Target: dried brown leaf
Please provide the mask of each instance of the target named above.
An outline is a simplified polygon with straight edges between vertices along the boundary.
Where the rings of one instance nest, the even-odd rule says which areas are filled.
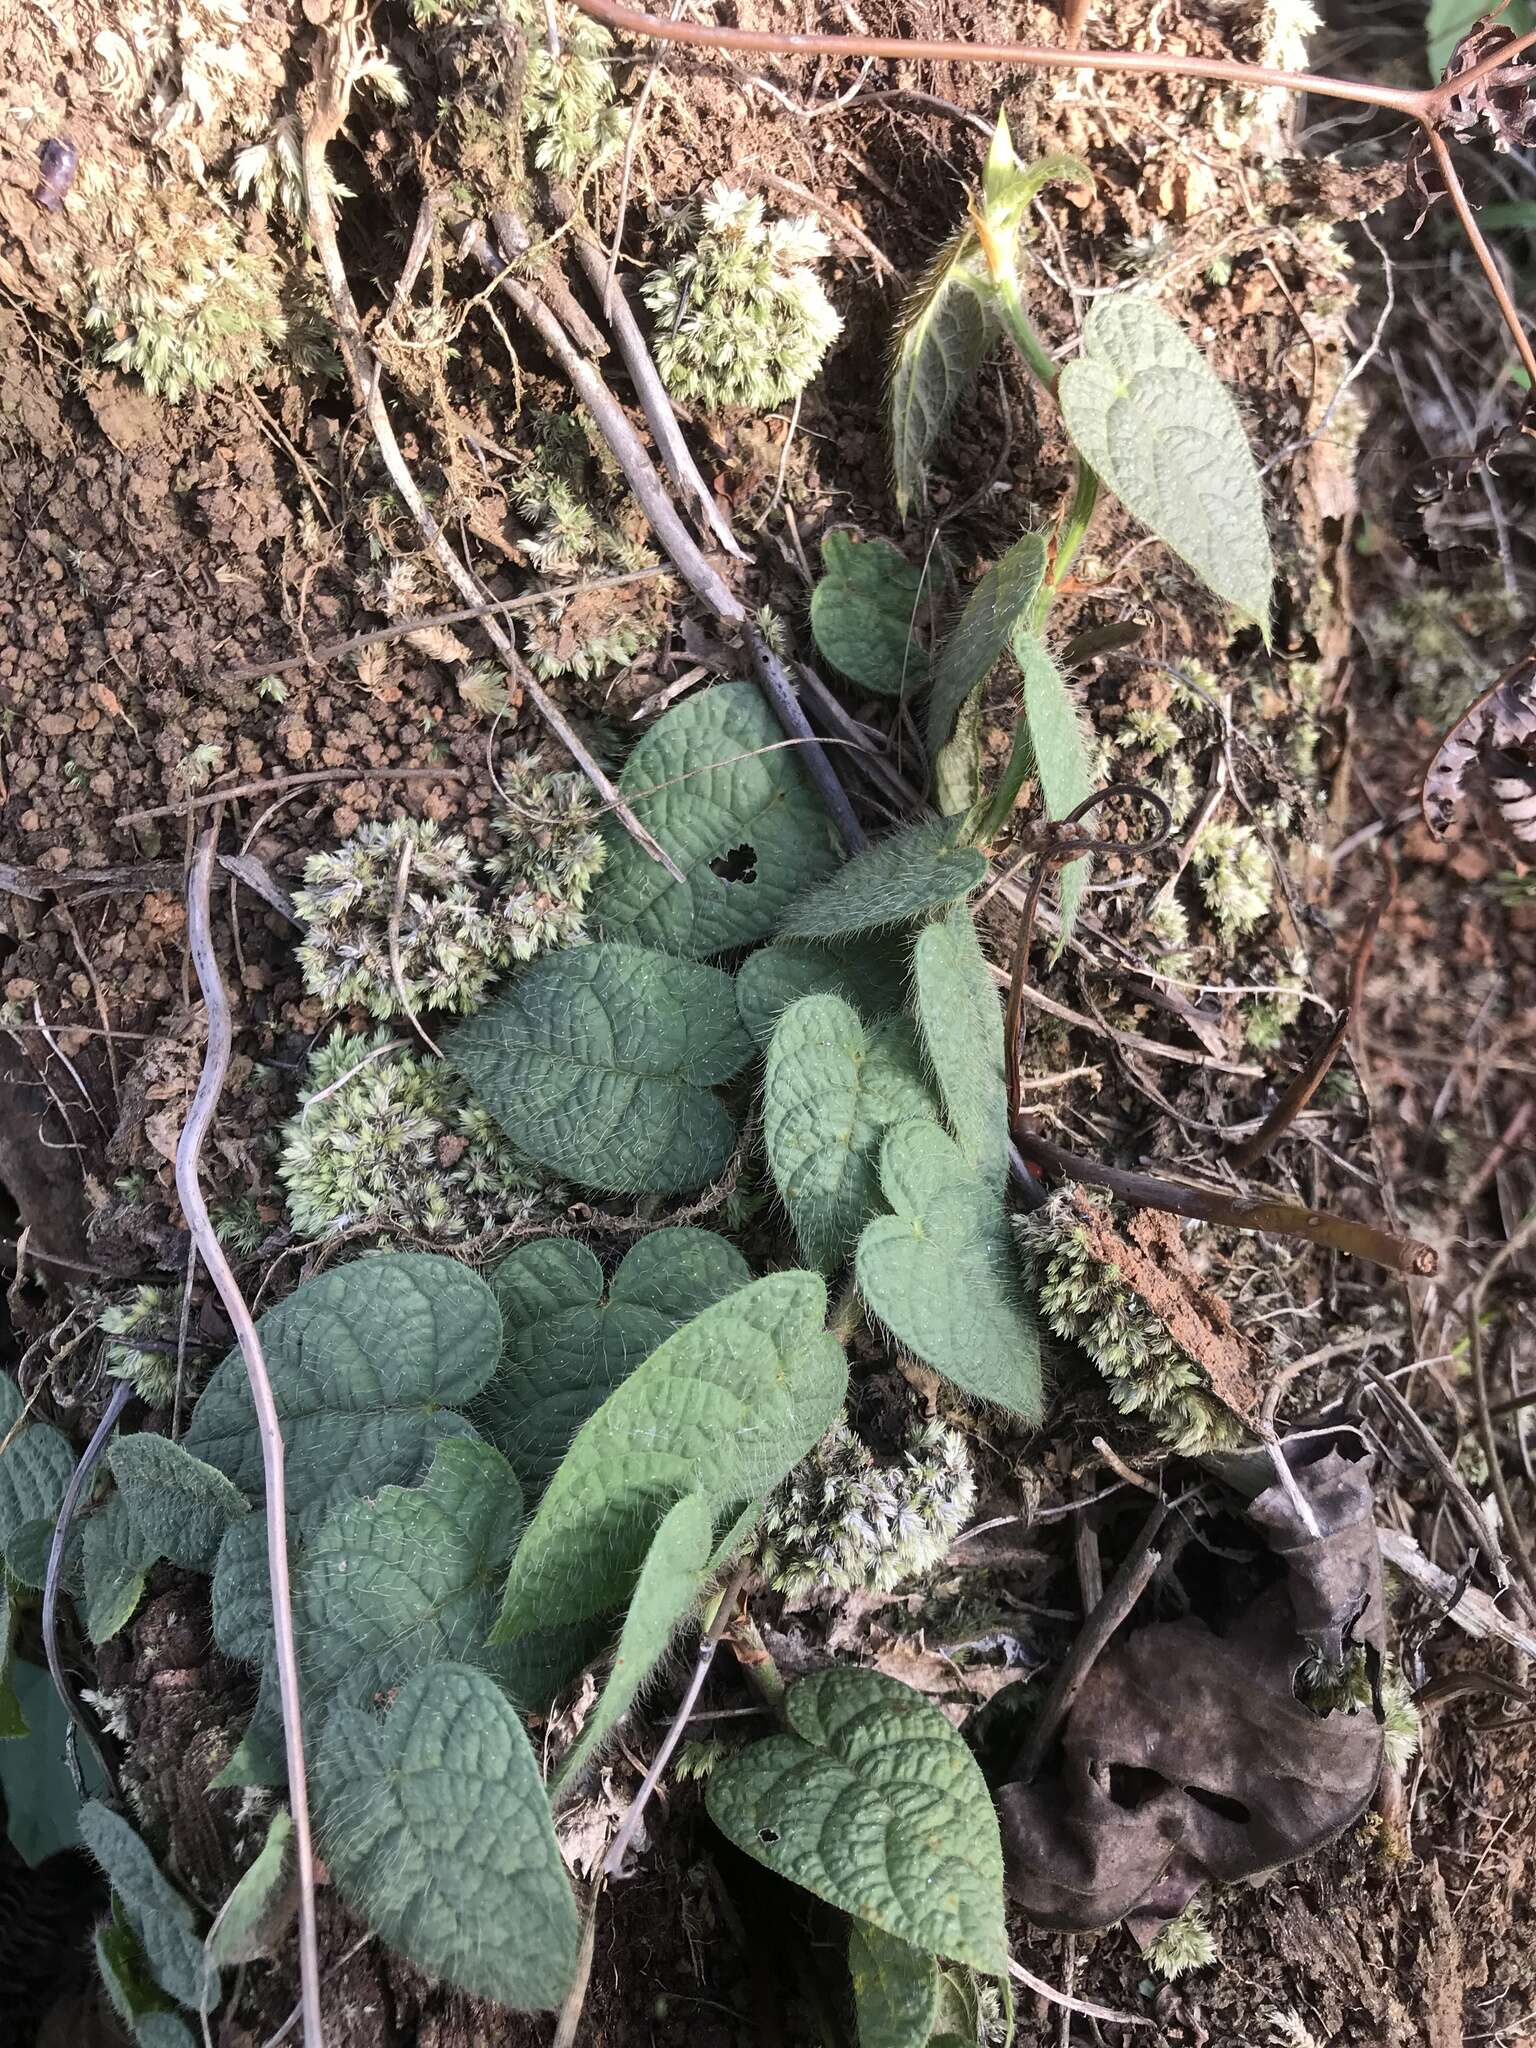
[[[1528,653],[1460,714],[1438,743],[1421,780],[1420,803],[1426,826],[1434,837],[1442,837],[1465,793],[1470,770],[1481,761],[1502,811],[1508,810],[1495,782],[1514,783],[1517,769],[1536,773],[1536,691],[1536,652]],[[1530,844],[1536,839],[1536,822],[1524,807],[1530,800],[1529,784],[1522,779],[1508,797],[1517,814],[1510,822],[1510,831]]]

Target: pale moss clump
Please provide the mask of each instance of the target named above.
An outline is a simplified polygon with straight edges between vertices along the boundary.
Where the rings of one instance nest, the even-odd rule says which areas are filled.
[[[1206,1373],[1115,1268],[1096,1257],[1088,1231],[1080,1223],[1064,1222],[1053,1204],[1020,1225],[1021,1240],[1039,1275],[1039,1311],[1056,1335],[1079,1346],[1104,1376],[1111,1402],[1121,1414],[1144,1417],[1170,1449],[1186,1456],[1227,1445],[1240,1435],[1230,1412],[1210,1393]]]
[[[889,1591],[932,1568],[944,1557],[969,1516],[975,1501],[975,1483],[965,1442],[958,1432],[933,1420],[919,1426],[894,1462],[882,1465],[842,1418],[768,1500],[759,1526],[758,1569],[765,1583],[786,1594],[801,1595],[822,1589]]]
[[[1295,1684],[1297,1695],[1311,1711],[1321,1716],[1340,1711],[1352,1713],[1374,1709],[1367,1653],[1363,1645],[1349,1651],[1342,1666],[1330,1667],[1314,1656],[1298,1672]],[[1380,1678],[1385,1763],[1401,1771],[1419,1750],[1422,1731],[1421,1717],[1396,1659],[1388,1657],[1382,1659]]]
[[[1213,822],[1204,829],[1192,856],[1205,905],[1223,941],[1229,944],[1252,930],[1270,913],[1273,901],[1273,881],[1268,856],[1256,832],[1250,826],[1227,822]]]
[[[379,1019],[426,1011],[465,1011],[477,1004],[509,952],[501,931],[479,901],[476,863],[461,835],[443,833],[434,823],[400,820],[385,824],[371,821],[338,848],[309,857],[293,906],[306,934],[296,951],[306,988],[332,1008],[361,1007]],[[398,919],[394,912],[402,864],[408,860]],[[395,927],[398,976],[391,962],[391,924]]]
[[[1273,1052],[1298,1021],[1301,1009],[1304,963],[1300,955],[1292,955],[1291,972],[1287,976],[1281,992],[1253,998],[1243,1012],[1244,1042],[1257,1053]]]
[[[311,1056],[299,1112],[284,1129],[279,1169],[293,1229],[311,1238],[364,1223],[408,1237],[449,1240],[477,1236],[509,1218],[524,1218],[537,1199],[537,1178],[445,1062],[401,1048],[385,1052],[388,1034],[360,1035],[337,1030]]]
[[[1147,1963],[1164,1978],[1171,1981],[1198,1969],[1208,1967],[1218,1960],[1219,1951],[1200,1899],[1190,1900],[1178,1915],[1163,1926],[1145,1950]]]
[[[842,326],[814,268],[830,251],[822,227],[809,217],[767,221],[761,199],[717,180],[704,200],[674,223],[672,239],[683,245],[677,255],[650,272],[641,293],[656,318],[653,341],[657,362],[672,395],[710,410],[737,405],[762,410],[796,399],[815,375]]]
[[[129,1382],[141,1399],[153,1407],[168,1407],[174,1398],[178,1366],[176,1340],[179,1318],[178,1298],[176,1290],[143,1283],[125,1300],[107,1305],[97,1316],[96,1328],[110,1339],[104,1349],[104,1364],[110,1377]],[[142,1348],[144,1339],[152,1336],[160,1341],[156,1348]]]
[[[607,28],[564,3],[554,7],[561,51],[551,55],[544,0],[512,0],[509,11],[527,40],[527,69],[523,90],[523,125],[532,145],[534,165],[565,182],[584,177],[611,160],[623,147],[629,120],[628,109],[617,102],[614,78],[615,41]]]
[[[491,913],[502,935],[501,944],[513,959],[526,960],[549,948],[573,944],[584,936],[586,901],[606,858],[606,844],[595,828],[597,812],[590,786],[578,773],[543,774],[532,755],[521,755],[501,769],[502,804],[493,821],[500,843],[485,864],[498,885]]]

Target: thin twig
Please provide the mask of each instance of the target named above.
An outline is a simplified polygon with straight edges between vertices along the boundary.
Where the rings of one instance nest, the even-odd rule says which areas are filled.
[[[1161,1498],[1149,1514],[1115,1576],[1085,1622],[1042,1703],[1027,1740],[1010,1775],[1012,1781],[1028,1784],[1035,1776],[1047,1752],[1098,1659],[1149,1584],[1162,1555],[1152,1547],[1168,1511]]]
[[[1472,1289],[1466,1315],[1472,1380],[1479,1430],[1500,1515],[1500,1524],[1520,1577],[1529,1614],[1536,1618],[1536,1565],[1524,1523],[1514,1505],[1502,1469],[1490,1401],[1481,1335],[1483,1304],[1492,1281],[1503,1266],[1518,1255],[1536,1235],[1536,1209],[1532,1210],[1491,1261]]]
[[[1052,1986],[1010,1956],[1008,1964],[1009,1974],[1048,2001],[1064,2008],[1067,2012],[1125,2027],[1144,2028],[1154,2024],[1149,2019],[1120,2012],[1068,1994]]]
[[[450,766],[381,769],[360,767],[319,770],[250,780],[239,784],[218,787],[200,795],[171,804],[148,808],[125,816],[118,821],[122,826],[132,826],[171,816],[190,815],[203,809],[281,789],[369,780],[434,780],[460,782],[469,779],[467,770]],[[162,886],[157,883],[140,886]]]
[[[1430,1467],[1439,1480],[1474,1546],[1486,1556],[1500,1585],[1508,1584],[1509,1576],[1498,1534],[1489,1517],[1482,1512],[1471,1492],[1421,1416],[1386,1377],[1362,1360],[1359,1370],[1391,1414],[1408,1429]]]
[[[437,1057],[443,1057],[441,1049],[426,1031],[416,1015],[405,985],[401,951],[401,920],[405,906],[413,847],[410,837],[402,839],[387,928],[388,957],[392,988],[401,1009],[417,1038]]]
[[[133,1391],[130,1381],[117,1383],[107,1406],[68,1482],[53,1530],[45,1572],[41,1626],[46,1663],[56,1691],[73,1728],[83,1738],[107,1785],[116,1791],[116,1779],[108,1765],[90,1725],[77,1702],[62,1661],[58,1640],[58,1602],[64,1562],[74,1517],[96,1467],[106,1449]],[[69,1758],[77,1792],[83,1800],[87,1793],[71,1746]]]
[[[268,1571],[299,1897],[299,1955],[305,2048],[325,2048],[320,1999],[315,1864],[309,1812],[299,1676],[289,1576],[284,1453],[280,1421],[258,1331],[211,1222],[200,1182],[200,1155],[228,1074],[232,1045],[232,1020],[211,930],[211,888],[218,829],[216,823],[201,832],[187,884],[187,937],[207,1016],[207,1045],[199,1082],[178,1141],[175,1164],[176,1189],[190,1234],[227,1314],[246,1367],[261,1442],[265,1500]]]

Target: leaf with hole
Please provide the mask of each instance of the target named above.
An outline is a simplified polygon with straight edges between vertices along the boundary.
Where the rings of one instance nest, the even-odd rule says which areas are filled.
[[[1044,581],[1047,563],[1046,541],[1041,534],[1026,533],[982,575],[970,594],[959,619],[945,639],[936,659],[928,719],[929,752],[936,756],[949,741],[963,709],[988,680],[1019,625],[1029,619]]]
[[[65,1437],[51,1425],[27,1418],[26,1405],[13,1379],[0,1371],[0,1442],[6,1446],[0,1454],[0,1549],[9,1559],[12,1547],[35,1522],[45,1522],[51,1531],[76,1461]],[[28,1554],[10,1561],[13,1573],[32,1584],[35,1546],[28,1543]]]
[[[576,1908],[556,1841],[538,1765],[518,1716],[489,1677],[457,1664],[443,1664],[421,1673],[403,1686],[384,1719],[341,1706],[327,1720],[314,1755],[315,1800],[322,1852],[337,1892],[385,1942],[432,1977],[524,2012],[558,2007],[574,1975],[579,1934]]]
[[[273,1956],[296,1912],[297,1896],[292,1821],[288,1808],[280,1806],[273,1815],[261,1850],[225,1900],[208,1933],[204,1946],[211,1966],[218,1969],[236,1967]]]
[[[855,1919],[849,1930],[848,1963],[853,1993],[859,2048],[928,2048],[938,2009],[940,1974],[936,1957],[866,1922]]]
[[[736,975],[736,995],[740,1018],[759,1049],[766,1051],[780,1017],[791,1004],[808,995],[828,993],[842,997],[868,1024],[900,1011],[905,1002],[907,969],[904,945],[887,935],[845,938],[833,944],[783,939],[754,953]]]
[[[99,1800],[90,1800],[80,1809],[79,1824],[83,1841],[104,1871],[123,1908],[124,1917],[141,1946],[155,1984],[181,2004],[195,2010],[209,2010],[219,2001],[219,1975],[208,1964],[188,1900],[163,1875],[147,1847],[126,1821]]]
[[[710,1231],[680,1227],[652,1230],[630,1250],[608,1283],[591,1251],[569,1238],[537,1241],[513,1252],[489,1275],[508,1331],[503,1365],[472,1412],[473,1420],[507,1457],[527,1486],[542,1487],[556,1468],[581,1425],[636,1366],[693,1316],[751,1280],[751,1270],[734,1246]]]
[[[837,866],[838,842],[824,807],[772,711],[754,682],[717,683],[669,710],[638,741],[619,776],[618,789],[687,879],[681,885],[617,825],[607,833],[607,862],[592,894],[591,919],[603,935],[701,959],[762,939],[773,931],[787,902]]]
[[[660,1663],[678,1629],[694,1610],[709,1574],[713,1541],[712,1504],[703,1494],[684,1495],[662,1518],[635,1583],[608,1678],[577,1739],[562,1764],[552,1790],[556,1799],[579,1780]]]
[[[1262,485],[1235,401],[1178,324],[1149,299],[1100,298],[1084,322],[1081,355],[1062,370],[1058,393],[1065,423],[1076,447],[1130,511],[1187,563],[1212,591],[1258,625],[1268,645],[1274,566],[1264,513]]]
[[[1089,745],[1078,704],[1045,645],[1036,635],[1022,628],[1013,635],[1012,649],[1022,680],[1021,709],[1047,818],[1062,820],[1092,793]],[[1091,874],[1091,862],[1085,858],[1068,863],[1059,873],[1062,946],[1070,934]]]
[[[896,1126],[884,1139],[880,1164],[881,1187],[895,1214],[873,1219],[860,1238],[855,1265],[857,1283],[868,1307],[902,1344],[964,1391],[1037,1423],[1043,1410],[1038,1329],[1023,1301],[1008,1219],[999,1197],[979,1180],[952,1139],[931,1123]]]
[[[908,922],[966,897],[986,879],[986,857],[973,845],[956,845],[953,822],[928,819],[879,841],[853,858],[833,877],[794,906],[784,921],[787,936],[828,941]]]
[[[765,1496],[831,1425],[846,1393],[847,1370],[841,1347],[825,1327],[826,1289],[816,1274],[788,1270],[760,1279],[707,1309],[666,1341],[626,1379],[583,1426],[544,1495],[512,1563],[495,1639],[508,1641],[538,1627],[578,1621],[613,1609],[628,1596],[663,1515],[683,1495],[702,1491],[719,1514]]]
[[[412,1485],[426,1473],[440,1439],[475,1435],[456,1410],[478,1395],[499,1362],[502,1334],[500,1312],[487,1284],[456,1260],[419,1253],[372,1253],[306,1281],[257,1325],[285,1442],[289,1508],[301,1534],[315,1527],[336,1503],[390,1485]],[[195,1409],[184,1447],[222,1472],[253,1502],[263,1498],[261,1447],[244,1361],[236,1350],[217,1368]]]
[[[881,1137],[891,1125],[934,1115],[936,1108],[923,1076],[912,1024],[904,1017],[888,1018],[867,1032],[853,1008],[834,995],[815,995],[795,1004],[781,1017],[766,1058],[762,1131],[773,1177],[807,1262],[825,1271],[837,1267],[851,1252],[865,1221],[881,1206],[877,1159]]]
[[[1002,1005],[968,908],[962,903],[921,931],[914,947],[913,964],[917,1018],[922,1047],[937,1081],[946,1119],[963,1157],[985,1186],[1001,1196],[1008,1179],[1008,1111],[1004,1064]]]
[[[789,1689],[785,1708],[792,1733],[771,1736],[719,1764],[706,1783],[709,1815],[737,1848],[851,1916],[916,1947],[997,1975],[1007,1967],[999,1832],[990,1793],[970,1749],[940,1711],[908,1687],[873,1671],[844,1668],[803,1679]]]
[[[922,633],[922,610],[926,580],[923,571],[910,565],[894,545],[884,540],[862,541],[836,530],[823,539],[822,552],[825,572],[816,584],[811,601],[811,627],[819,653],[847,680],[885,697],[906,698],[926,685],[928,665]]]
[[[584,1185],[611,1193],[670,1193],[701,1186],[722,1170],[736,1142],[735,1125],[710,1089],[736,1075],[751,1051],[737,1018],[731,977],[715,968],[626,944],[602,942],[545,954],[526,968],[500,998],[461,1025],[448,1042],[449,1056],[525,1156]]]

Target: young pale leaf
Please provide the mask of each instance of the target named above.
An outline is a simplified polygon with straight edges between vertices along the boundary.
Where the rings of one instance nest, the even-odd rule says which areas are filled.
[[[591,1252],[571,1239],[541,1240],[514,1251],[489,1276],[504,1317],[508,1340],[503,1365],[472,1412],[472,1419],[507,1457],[526,1486],[540,1487],[550,1478],[581,1425],[634,1368],[688,1320],[752,1280],[751,1270],[735,1248],[713,1232],[679,1226],[652,1231],[628,1252],[606,1289],[601,1267]]]
[[[1047,648],[1036,635],[1022,629],[1014,635],[1012,649],[1022,677],[1021,711],[1028,733],[1046,817],[1055,820],[1063,819],[1092,793],[1089,749],[1079,708]],[[1060,869],[1061,945],[1070,933],[1089,880],[1092,863],[1085,857]]]
[[[31,1523],[42,1522],[51,1530],[74,1467],[74,1455],[62,1433],[45,1423],[25,1419],[27,1408],[13,1379],[0,1371],[0,1444],[7,1446],[0,1454],[0,1551],[8,1555]],[[28,1560],[19,1556],[10,1562],[12,1570],[30,1584],[33,1580]]]
[[[574,1746],[563,1761],[552,1791],[556,1798],[576,1783],[631,1705],[665,1653],[675,1633],[694,1608],[709,1572],[713,1539],[712,1505],[703,1494],[688,1494],[662,1518],[631,1595],[610,1675]]]
[[[236,1967],[272,1956],[295,1912],[297,1898],[290,1812],[281,1806],[273,1814],[262,1849],[226,1899],[207,1935],[205,1947],[210,1964],[217,1969]]]
[[[902,1009],[906,985],[905,949],[884,936],[846,939],[833,946],[785,939],[756,953],[743,964],[736,977],[736,999],[741,1020],[760,1050],[766,1050],[780,1017],[789,1006],[807,995],[829,993],[842,997],[868,1024]]]
[[[928,819],[881,840],[853,858],[830,879],[790,909],[783,928],[790,937],[829,940],[904,923],[965,898],[986,879],[986,859],[975,846],[954,844],[954,824]]]
[[[971,1751],[938,1709],[909,1688],[874,1671],[842,1668],[803,1679],[789,1690],[785,1709],[793,1734],[770,1736],[718,1765],[707,1782],[707,1809],[718,1827],[745,1853],[854,1917],[910,1944],[996,1975],[1007,1969],[1001,1845],[990,1793]]]
[[[1083,326],[1083,351],[1060,375],[1059,398],[1067,428],[1077,448],[1131,512],[1182,557],[1211,590],[1259,625],[1268,644],[1273,565],[1260,480],[1236,404],[1179,325],[1149,299],[1097,299]]]
[[[670,1193],[698,1187],[720,1172],[735,1145],[735,1125],[710,1088],[733,1077],[751,1053],[737,1019],[731,976],[711,967],[620,943],[597,943],[545,954],[528,966],[499,999],[466,1021],[449,1039],[449,1056],[525,1156],[586,1186],[611,1193]]]
[[[982,734],[983,718],[982,691],[976,690],[964,701],[956,718],[952,737],[940,748],[933,761],[932,801],[940,816],[947,818],[966,818],[981,798],[984,762]]]
[[[313,1759],[317,1815],[325,1863],[340,1894],[392,1948],[435,1978],[524,2012],[558,2007],[574,1974],[579,1936],[578,1917],[554,1833],[536,1759],[517,1715],[490,1678],[462,1666],[443,1663],[405,1684],[382,1723],[357,1709],[338,1707],[327,1720]]]
[[[1049,155],[1026,165],[1015,155],[1005,115],[999,117],[984,169],[982,192],[982,215],[993,242],[1011,252],[1027,211],[1046,185],[1056,183],[1080,186],[1090,195],[1095,183],[1093,173],[1079,158],[1063,153]]]
[[[947,1123],[967,1163],[987,1188],[1000,1197],[1008,1179],[1008,1120],[1004,1060],[1002,1006],[967,906],[957,905],[919,934],[913,955],[917,1018],[923,1047],[936,1077]]]
[[[882,1189],[895,1215],[873,1219],[860,1238],[855,1268],[859,1289],[872,1312],[916,1355],[967,1392],[1037,1423],[1043,1410],[1038,1329],[1022,1302],[1008,1219],[998,1196],[978,1179],[951,1138],[930,1123],[898,1126],[885,1136],[880,1165]]]
[[[195,2010],[209,2010],[219,2001],[219,1975],[208,1964],[187,1899],[164,1877],[144,1843],[126,1821],[99,1800],[90,1800],[80,1809],[79,1828],[86,1846],[101,1866],[122,1906],[126,1921],[137,1938],[156,1984],[181,2004]]]
[[[849,1255],[865,1222],[881,1205],[876,1159],[881,1138],[890,1125],[935,1115],[935,1106],[924,1080],[912,1026],[905,1017],[888,1018],[868,1033],[852,1006],[831,994],[810,996],[794,1004],[780,1019],[767,1055],[763,1103],[764,1140],[774,1180],[791,1218],[797,1240],[809,1264],[831,1271]]]
[[[506,1659],[483,1648],[522,1521],[522,1491],[506,1459],[485,1442],[440,1442],[427,1479],[419,1488],[388,1487],[336,1509],[307,1547],[293,1587],[296,1632],[304,1647],[302,1669],[307,1707],[323,1712],[335,1699],[362,1706],[422,1668],[445,1661],[483,1666],[499,1678]]]
[[[928,2048],[938,2008],[940,1973],[936,1958],[866,1922],[855,1920],[849,1929],[848,1964],[853,1991],[859,2048]]]
[[[984,573],[970,594],[959,620],[942,645],[935,664],[933,690],[929,705],[928,736],[930,753],[937,755],[951,737],[963,707],[986,682],[1020,623],[1028,618],[1044,580],[1047,563],[1046,540],[1041,534],[1025,533],[1004,556]]]
[[[811,626],[819,652],[848,680],[885,697],[907,698],[927,682],[927,656],[921,637],[920,609],[926,584],[923,571],[909,564],[894,545],[884,540],[861,542],[842,532],[831,532],[821,544],[826,574],[816,583],[811,602]]]
[[[411,1485],[426,1472],[441,1438],[475,1434],[454,1409],[471,1401],[493,1373],[501,1351],[501,1316],[488,1286],[456,1260],[419,1253],[375,1253],[308,1280],[258,1324],[285,1441],[289,1507],[301,1530],[313,1529],[335,1503],[391,1485]],[[261,1449],[244,1363],[237,1350],[218,1367],[198,1403],[184,1441],[187,1449],[225,1474],[252,1501],[263,1497]]]
[[[495,1640],[512,1640],[531,1630],[607,1612],[627,1598],[664,1512],[686,1493],[703,1492],[719,1513],[766,1494],[824,1433],[838,1413],[846,1391],[847,1369],[841,1346],[825,1329],[826,1289],[818,1275],[790,1270],[766,1276],[707,1309],[654,1351],[585,1423],[551,1482],[513,1560]]]
[[[926,504],[926,467],[931,451],[961,396],[968,389],[987,354],[997,330],[992,291],[976,231],[967,224],[940,251],[903,313],[891,367],[889,398],[893,469],[898,509],[904,519],[914,503]]]
[[[841,852],[827,813],[757,685],[746,681],[717,684],[671,709],[640,739],[625,764],[617,786],[687,879],[680,885],[621,828],[607,832],[608,858],[591,897],[593,920],[602,933],[700,959],[762,939],[773,931],[787,902],[836,868]]]

